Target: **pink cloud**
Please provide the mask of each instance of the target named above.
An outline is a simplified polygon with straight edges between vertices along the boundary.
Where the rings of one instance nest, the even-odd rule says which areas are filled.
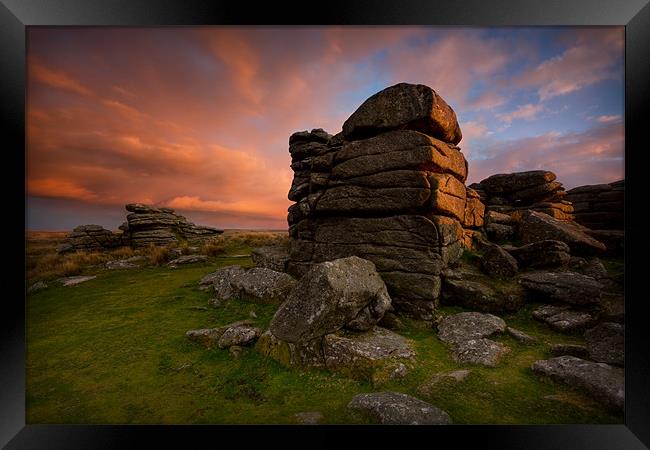
[[[618,115],[602,115],[596,118],[596,120],[600,123],[606,123],[619,122],[622,120],[622,116]]]
[[[500,113],[496,115],[498,119],[510,125],[514,120],[519,119],[531,120],[537,116],[537,114],[544,110],[544,106],[541,104],[533,105],[535,104],[526,104],[520,106],[513,111],[506,113]]]

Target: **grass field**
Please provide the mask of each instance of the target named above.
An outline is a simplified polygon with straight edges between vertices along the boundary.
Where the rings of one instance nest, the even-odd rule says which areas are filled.
[[[149,264],[139,269],[110,271],[97,267],[79,267],[79,274],[97,274],[97,278],[69,288],[52,281],[56,275],[45,271],[28,280],[28,284],[40,279],[48,280],[49,288],[29,294],[26,300],[27,342],[26,392],[27,396],[27,423],[129,424],[258,423],[273,424],[296,423],[295,412],[321,411],[325,423],[365,423],[365,419],[348,411],[346,405],[355,394],[383,390],[403,392],[426,400],[448,412],[456,424],[622,423],[622,416],[608,413],[583,394],[557,383],[534,376],[529,367],[533,361],[549,357],[549,343],[580,343],[582,336],[561,336],[530,318],[531,304],[513,315],[502,315],[508,324],[539,338],[539,344],[525,345],[505,336],[495,338],[511,347],[511,352],[496,369],[453,363],[446,347],[425,322],[405,320],[406,329],[399,332],[414,341],[417,361],[405,378],[388,382],[380,387],[327,371],[291,369],[262,357],[251,347],[235,360],[225,350],[204,348],[186,339],[185,333],[188,329],[214,327],[249,318],[250,311],[255,311],[254,325],[265,329],[278,306],[233,299],[220,308],[207,307],[210,293],[198,290],[197,280],[218,267],[234,264],[252,266],[251,258],[232,255],[248,254],[257,241],[249,239],[224,244],[223,252],[211,256],[209,262],[175,269]],[[465,382],[441,384],[428,397],[418,392],[418,387],[436,372],[465,368],[473,370]],[[461,308],[442,308],[443,314],[459,312]]]

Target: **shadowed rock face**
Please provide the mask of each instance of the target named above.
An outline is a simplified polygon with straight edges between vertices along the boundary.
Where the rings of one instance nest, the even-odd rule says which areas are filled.
[[[572,189],[567,192],[567,199],[573,203],[574,211],[575,221],[594,230],[623,230],[624,226],[624,204],[625,184],[624,179],[610,184],[588,185],[580,186]]]
[[[468,165],[456,143],[460,140],[460,129],[452,109],[429,87],[403,83],[386,89],[370,98],[345,122],[342,133],[332,137],[321,129],[295,133],[288,139],[294,177],[288,196],[294,203],[288,210],[290,245],[287,271],[300,277],[314,264],[355,255],[372,262],[384,281],[398,313],[422,319],[431,319],[440,293],[440,271],[460,257],[465,243],[465,228],[483,226],[484,208],[477,193],[465,187]]]

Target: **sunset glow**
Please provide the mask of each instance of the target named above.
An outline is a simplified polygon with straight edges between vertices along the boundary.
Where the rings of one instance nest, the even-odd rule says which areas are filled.
[[[247,27],[114,28],[33,27],[28,29],[27,153],[28,228],[34,230],[66,230],[83,223],[97,223],[113,230],[125,219],[124,204],[138,202],[171,207],[198,223],[225,228],[286,228],[287,196],[292,177],[287,138],[296,131],[318,128],[338,134],[345,119],[370,95],[397,82],[423,83],[435,89],[455,110],[464,136],[459,145],[469,162],[468,185],[495,173],[540,169],[552,170],[567,189],[584,184],[606,183],[624,178],[623,74],[624,27],[451,28],[447,27]]]

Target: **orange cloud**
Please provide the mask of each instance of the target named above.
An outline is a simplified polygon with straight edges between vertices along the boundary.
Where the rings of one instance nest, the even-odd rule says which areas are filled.
[[[91,91],[79,82],[75,80],[62,71],[58,71],[50,69],[33,60],[28,60],[28,77],[32,77],[36,80],[52,87],[66,90],[85,96],[91,96],[94,94]]]
[[[86,201],[97,200],[97,195],[88,189],[69,180],[49,178],[37,179],[28,181],[27,188],[29,195],[45,197],[63,198]]]

